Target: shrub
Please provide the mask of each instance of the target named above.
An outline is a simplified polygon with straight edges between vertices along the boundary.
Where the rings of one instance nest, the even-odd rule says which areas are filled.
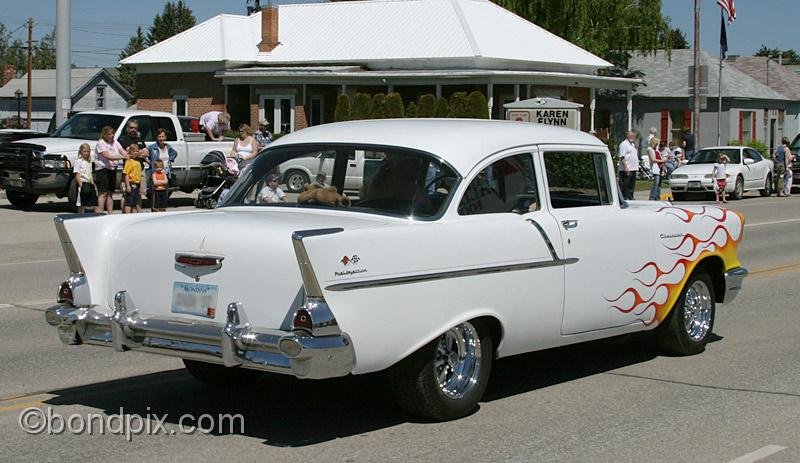
[[[408,105],[405,110],[405,117],[410,118],[417,118],[418,116],[419,109],[415,102],[411,101]]]
[[[466,92],[456,92],[451,95],[449,101],[449,109],[447,117],[454,118],[463,118],[467,117],[466,99],[467,95]]]
[[[374,119],[382,119],[386,118],[386,95],[382,93],[378,93],[373,96],[372,103],[372,108],[369,118]]]
[[[385,117],[390,118],[403,118],[405,115],[405,111],[403,103],[402,98],[399,93],[389,93],[386,98]]]
[[[357,93],[354,102],[352,110],[351,119],[354,120],[358,120],[369,119],[372,109],[372,99],[369,94],[361,93]]]
[[[423,118],[431,118],[436,117],[436,99],[434,95],[430,94],[425,94],[420,98],[418,111],[416,117]]]
[[[347,95],[339,95],[337,99],[337,103],[335,108],[334,117],[334,122],[346,121],[351,120],[351,112],[350,101]]]
[[[754,149],[760,153],[763,157],[767,158],[772,159],[772,153],[769,152],[768,146],[759,140],[750,139],[743,145]],[[729,145],[734,146],[740,146],[742,145],[737,138],[729,141]]]
[[[465,117],[480,119],[488,119],[490,118],[488,106],[488,102],[484,94],[478,91],[473,91],[467,96],[466,105],[466,113]]]
[[[436,101],[434,113],[434,117],[441,118],[448,117],[449,110],[449,106],[448,101],[443,97],[439,97]]]

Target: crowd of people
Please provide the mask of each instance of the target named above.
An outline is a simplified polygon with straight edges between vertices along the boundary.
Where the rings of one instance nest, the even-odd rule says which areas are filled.
[[[684,128],[685,134],[681,140],[681,146],[677,146],[673,141],[666,142],[658,138],[656,127],[651,127],[645,143],[646,156],[641,160],[635,143],[637,134],[633,131],[627,132],[626,137],[618,146],[619,166],[619,186],[623,199],[628,200],[634,199],[635,184],[639,171],[645,168],[652,178],[652,185],[649,195],[649,200],[659,200],[661,196],[661,183],[668,179],[674,170],[683,163],[691,160],[695,153],[695,138],[688,128]],[[778,197],[790,196],[793,178],[791,167],[793,156],[790,149],[788,138],[783,137],[781,143],[772,156],[774,164],[773,175],[774,189]],[[710,173],[715,183],[716,202],[727,202],[726,187],[730,174],[726,172],[726,165],[731,162],[730,157],[720,153]],[[642,165],[643,159],[649,161],[649,168]]]

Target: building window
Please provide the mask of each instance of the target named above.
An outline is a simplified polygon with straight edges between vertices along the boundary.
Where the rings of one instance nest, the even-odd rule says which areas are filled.
[[[188,116],[188,95],[173,95],[173,113],[177,116]]]
[[[316,95],[311,97],[310,120],[310,125],[313,126],[319,125],[324,123],[324,100],[322,96]]]
[[[106,88],[103,84],[96,87],[96,109],[105,109],[105,92]]]
[[[755,112],[747,111],[740,111],[739,124],[739,143],[745,143],[755,138],[755,126],[756,116]]]
[[[295,97],[292,95],[260,95],[260,116],[266,119],[269,123],[269,129],[276,134],[284,134],[292,132],[294,128],[295,116]]]

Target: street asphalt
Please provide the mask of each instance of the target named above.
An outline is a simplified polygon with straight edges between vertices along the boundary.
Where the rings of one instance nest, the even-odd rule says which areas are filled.
[[[193,457],[201,461],[364,462],[392,461],[491,462],[800,462],[800,308],[797,282],[800,276],[800,198],[761,198],[751,194],[729,206],[744,213],[747,222],[739,257],[751,273],[740,296],[731,305],[718,306],[714,337],[704,353],[693,357],[664,356],[653,348],[646,337],[619,342],[599,342],[517,356],[496,362],[487,393],[476,414],[451,423],[428,423],[406,416],[393,404],[382,374],[322,381],[305,381],[269,374],[247,388],[234,389],[205,387],[191,378],[176,359],[137,353],[116,353],[108,348],[61,345],[54,329],[45,324],[42,309],[53,303],[56,287],[68,273],[51,219],[67,209],[65,201],[45,198],[30,212],[17,211],[0,198],[0,354],[0,461],[183,461]],[[32,407],[62,416],[96,414],[106,418],[117,414],[168,415],[158,435],[125,435],[27,434],[19,425],[21,414]],[[187,435],[178,427],[180,415],[242,414],[245,428]],[[191,208],[191,195],[175,200],[174,207]]]

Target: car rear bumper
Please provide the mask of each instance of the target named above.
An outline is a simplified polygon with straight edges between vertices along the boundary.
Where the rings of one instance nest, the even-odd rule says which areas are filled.
[[[726,304],[732,302],[738,294],[742,287],[745,277],[749,274],[748,270],[742,267],[737,267],[725,272],[725,290],[724,299],[721,303]]]
[[[119,352],[135,350],[225,365],[231,367],[239,366],[252,369],[293,375],[297,377],[319,379],[348,375],[354,366],[355,356],[349,336],[343,333],[337,335],[315,336],[302,332],[255,328],[248,325],[240,326],[236,303],[228,307],[228,322],[224,324],[183,318],[143,317],[135,310],[129,311],[124,296],[116,299],[113,313],[104,313],[91,308],[77,308],[64,304],[51,307],[45,313],[46,322],[57,328],[60,339],[66,344],[90,344],[112,347]]]

